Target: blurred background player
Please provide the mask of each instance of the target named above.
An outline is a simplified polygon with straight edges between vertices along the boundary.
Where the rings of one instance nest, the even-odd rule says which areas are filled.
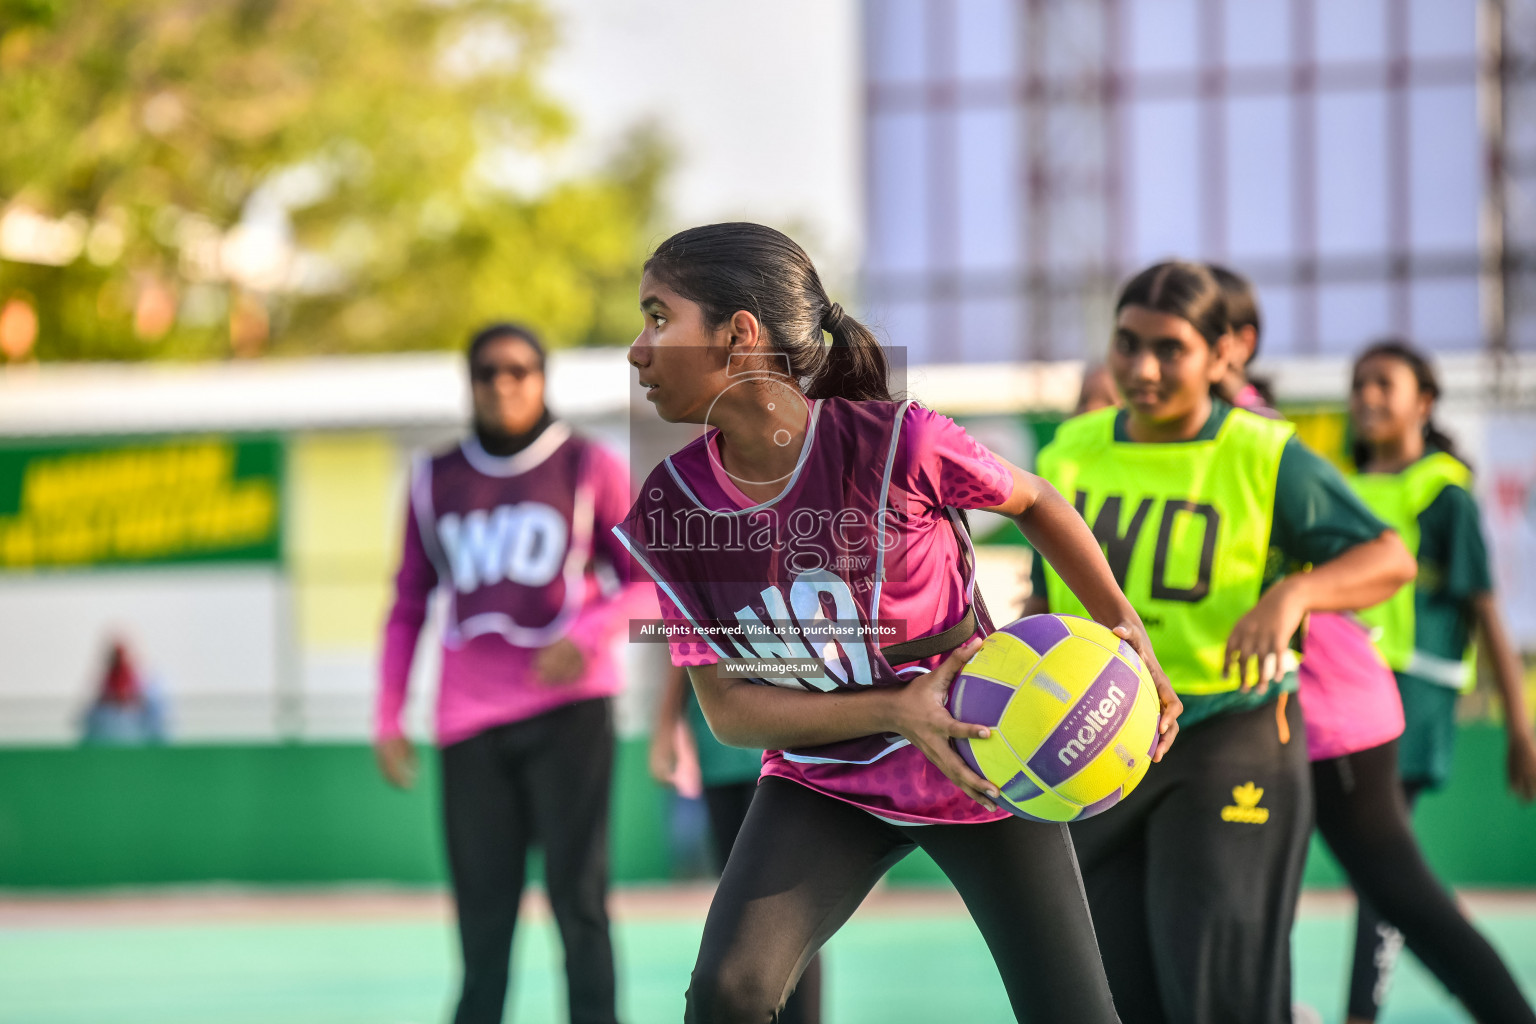
[[[1367,348],[1354,363],[1350,406],[1357,474],[1349,480],[1367,503],[1408,541],[1418,561],[1418,580],[1364,616],[1383,631],[1378,643],[1396,676],[1406,727],[1390,761],[1383,755],[1327,786],[1347,793],[1349,786],[1373,786],[1381,799],[1360,813],[1371,813],[1371,829],[1359,828],[1351,878],[1362,888],[1348,1006],[1350,1022],[1373,1022],[1387,993],[1393,964],[1404,941],[1481,1022],[1536,1020],[1495,951],[1462,917],[1413,848],[1413,858],[1391,857],[1391,831],[1407,829],[1407,814],[1422,792],[1442,786],[1449,779],[1458,695],[1473,681],[1472,644],[1479,639],[1505,708],[1508,784],[1526,802],[1536,797],[1536,744],[1524,696],[1520,660],[1509,641],[1496,598],[1477,505],[1470,492],[1471,472],[1432,417],[1441,387],[1425,356],[1401,341],[1386,341]],[[1371,899],[1378,891],[1391,907]],[[1319,814],[1326,837],[1331,823]],[[1337,849],[1343,863],[1350,851]],[[1389,785],[1400,774],[1401,788]]]
[[[164,696],[159,687],[142,679],[124,641],[120,637],[111,642],[105,671],[97,694],[82,718],[82,742],[88,745],[135,745],[165,743],[168,738],[167,716]]]
[[[1039,473],[1075,502],[1108,552],[1116,576],[1143,617],[1185,707],[1183,735],[1167,756],[1117,808],[1071,827],[1116,1005],[1124,1022],[1289,1024],[1291,1017],[1290,937],[1312,818],[1302,718],[1288,695],[1296,686],[1289,646],[1307,611],[1372,604],[1412,576],[1412,563],[1402,545],[1353,495],[1336,470],[1294,440],[1291,426],[1239,410],[1213,394],[1228,377],[1231,341],[1223,294],[1213,275],[1200,264],[1166,263],[1147,268],[1124,286],[1117,303],[1116,331],[1108,363],[1127,408],[1104,410],[1068,421],[1039,457]],[[1082,605],[1051,567],[1039,564],[1025,611],[1082,614]]]
[[[890,397],[888,357],[868,329],[831,302],[810,259],[791,239],[762,225],[737,223],[687,229],[661,244],[646,263],[640,296],[647,323],[628,356],[662,420],[714,426],[652,471],[619,532],[662,591],[664,615],[699,627],[673,643],[713,731],[728,744],[766,747],[763,774],[709,910],[688,994],[685,1020],[715,1024],[773,1020],[814,953],[841,927],[892,864],[921,846],[957,887],[993,955],[1018,1020],[1117,1021],[1065,826],[1010,816],[994,804],[997,788],[968,769],[949,741],[989,731],[951,718],[943,703],[950,683],[990,626],[974,604],[974,571],[955,507],[983,508],[1008,515],[1078,588],[1097,617],[1135,645],[1160,683],[1165,705],[1158,755],[1174,740],[1177,709],[1136,615],[1116,586],[1094,538],[1058,494],[978,445],[953,420]],[[826,671],[747,679],[724,671],[724,658],[811,655],[797,637],[745,640],[729,631],[788,620],[792,607],[802,629],[832,624],[846,630],[835,643],[812,641]],[[679,532],[702,511],[726,530],[737,516],[772,540],[702,545]],[[882,646],[868,627],[897,624],[907,639]],[[777,521],[776,505],[795,512]]]
[[[1119,407],[1120,401],[1112,375],[1104,364],[1091,364],[1085,368],[1077,402],[1074,411],[1075,416],[1112,406]]]
[[[649,754],[652,776],[682,792],[693,782],[679,777],[686,764],[695,765],[706,810],[716,872],[723,871],[745,818],[761,773],[763,750],[726,746],[714,736],[696,699],[685,668],[672,665],[659,698]],[[821,1020],[822,954],[816,953],[778,1016],[779,1024],[818,1024]],[[684,746],[691,747],[692,759],[684,757]]]
[[[1219,264],[1207,263],[1207,267],[1219,285],[1226,303],[1229,323],[1229,342],[1231,354],[1227,372],[1219,386],[1222,397],[1237,407],[1253,410],[1273,407],[1274,399],[1267,381],[1251,378],[1248,367],[1259,352],[1262,322],[1256,294],[1246,278]]]
[[[630,503],[625,466],[617,457],[574,433],[545,407],[544,349],[532,331],[513,324],[492,324],[473,336],[468,351],[475,429],[459,446],[415,466],[395,601],[386,627],[376,722],[376,753],[385,779],[404,788],[414,780],[415,755],[399,724],[413,656],[432,591],[443,591],[446,607],[436,729],[441,759],[443,816],[464,968],[455,1024],[500,1021],[508,985],[510,952],[531,845],[543,847],[546,889],[563,944],[572,1024],[611,1024],[615,1019],[615,978],[607,912],[609,799],[614,743],[611,698],[622,683],[610,646],[626,622],[627,557],[610,534]]]

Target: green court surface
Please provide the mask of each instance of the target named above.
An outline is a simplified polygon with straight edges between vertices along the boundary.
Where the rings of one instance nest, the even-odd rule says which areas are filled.
[[[195,894],[130,898],[0,899],[0,1023],[11,1024],[426,1024],[445,1020],[455,971],[452,938],[441,897],[434,895],[205,896]],[[830,1024],[979,1023],[1012,1021],[984,943],[952,895],[878,893],[828,947],[827,1020]],[[679,1021],[686,976],[695,953],[708,893],[694,888],[619,895],[615,911],[622,1019],[632,1024]],[[1329,1023],[1341,1019],[1345,946],[1353,915],[1347,899],[1309,896],[1294,936],[1298,998],[1317,1007]],[[519,933],[509,1022],[563,1021],[559,958],[549,917],[534,908]],[[1531,994],[1536,994],[1536,898],[1477,895],[1468,904]],[[1405,957],[1383,1024],[1424,1024],[1468,1020],[1418,965]]]

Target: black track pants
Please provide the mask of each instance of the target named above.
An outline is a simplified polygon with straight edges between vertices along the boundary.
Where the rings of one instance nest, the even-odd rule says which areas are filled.
[[[463,984],[454,1024],[494,1024],[501,1021],[508,983],[512,939],[525,880],[525,858],[531,845],[543,847],[547,892],[564,947],[571,1024],[612,1024],[615,1020],[615,979],[606,903],[608,875],[608,818],[614,743],[611,703],[607,698],[574,702],[536,717],[492,729],[443,749],[441,756],[445,828],[464,968]]]
[[[1426,864],[1411,828],[1408,801],[1398,775],[1396,740],[1364,751],[1312,764],[1318,828],[1361,898],[1348,1008],[1349,1016],[1374,1020],[1385,997],[1397,951],[1405,944],[1481,1024],[1536,1024],[1536,1017],[1494,949],[1468,921]]]
[[[1290,936],[1312,822],[1311,791],[1304,732],[1297,702],[1289,698],[1282,710],[1275,701],[1250,710],[1219,715],[1181,731],[1170,751],[1124,802],[1094,818],[1071,826],[1112,991],[1121,1017],[1128,1024],[1291,1024]],[[1290,736],[1281,743],[1281,714]]]
[[[710,908],[687,999],[685,1020],[691,1024],[763,1024],[774,1020],[811,957],[852,914],[885,871],[918,846],[928,852],[955,885],[991,949],[1018,1021],[1083,1024],[1117,1022],[1066,827],[1013,818],[988,824],[899,826],[787,780],[769,776],[760,783]],[[914,932],[914,946],[925,940]]]

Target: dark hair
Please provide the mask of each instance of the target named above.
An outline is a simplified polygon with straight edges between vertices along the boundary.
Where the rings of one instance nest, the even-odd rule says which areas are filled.
[[[1140,272],[1122,287],[1115,309],[1117,314],[1127,306],[1139,306],[1187,320],[1213,349],[1230,328],[1224,293],[1210,270],[1203,265],[1180,261],[1170,261],[1151,266]]]
[[[1379,357],[1395,359],[1405,364],[1414,375],[1420,394],[1429,394],[1432,403],[1438,400],[1442,392],[1437,373],[1427,357],[1412,345],[1401,339],[1391,338],[1373,343],[1356,356],[1352,369],[1351,380],[1367,360]],[[1471,463],[1458,452],[1454,439],[1439,428],[1430,414],[1423,427],[1423,437],[1426,447],[1437,448],[1471,468]],[[1370,458],[1369,446],[1357,439],[1352,442],[1351,457],[1357,469],[1363,468]]]
[[[534,352],[539,372],[544,373],[546,366],[546,355],[544,347],[538,336],[530,327],[514,322],[493,322],[479,329],[471,336],[467,348],[467,360],[473,366],[480,350],[490,342],[506,338],[516,338],[526,343]]]
[[[889,364],[882,346],[869,329],[829,299],[811,259],[793,240],[777,230],[747,221],[700,226],[681,231],[660,244],[643,267],[682,296],[700,305],[706,325],[716,329],[739,311],[747,311],[757,319],[775,349],[787,357],[789,372],[799,381],[807,397],[890,401]],[[823,341],[823,331],[831,336],[830,346]]]
[[[1221,265],[1210,263],[1206,267],[1215,279],[1223,294],[1227,309],[1227,316],[1231,330],[1252,327],[1255,334],[1254,355],[1257,355],[1262,329],[1261,318],[1256,296],[1250,281],[1241,275]]]
[[[1254,343],[1249,362],[1258,355],[1262,337],[1262,320],[1255,290],[1247,278],[1219,264],[1206,264],[1222,291],[1227,307],[1227,313],[1231,330],[1235,331],[1247,327],[1252,327]],[[1258,394],[1265,405],[1271,407],[1275,405],[1271,380],[1246,374],[1246,362],[1243,371],[1248,383]],[[1237,396],[1223,396],[1231,400]]]

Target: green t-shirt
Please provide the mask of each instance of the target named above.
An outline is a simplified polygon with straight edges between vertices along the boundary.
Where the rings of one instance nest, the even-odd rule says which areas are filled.
[[[1333,466],[1294,437],[1287,441],[1279,462],[1270,551],[1264,584],[1265,589],[1288,572],[1331,560],[1351,548],[1378,537],[1389,528],[1370,511]],[[1219,713],[1242,710],[1265,703],[1282,691],[1294,691],[1297,685],[1294,672],[1264,693],[1232,691],[1205,695],[1180,695],[1184,705],[1180,726],[1191,725]],[[1212,413],[1193,441],[1213,440],[1233,408],[1228,402],[1212,397]],[[1036,556],[1031,571],[1033,594],[1046,594],[1045,562]],[[1127,431],[1128,413],[1123,410],[1115,419],[1115,441],[1132,443]]]
[[[1474,498],[1467,490],[1454,484],[1445,487],[1418,518],[1420,537],[1418,556],[1419,571],[1415,587],[1415,648],[1446,659],[1461,660],[1470,641],[1474,624],[1469,603],[1473,596],[1493,590],[1488,553],[1482,532],[1479,511]]]

